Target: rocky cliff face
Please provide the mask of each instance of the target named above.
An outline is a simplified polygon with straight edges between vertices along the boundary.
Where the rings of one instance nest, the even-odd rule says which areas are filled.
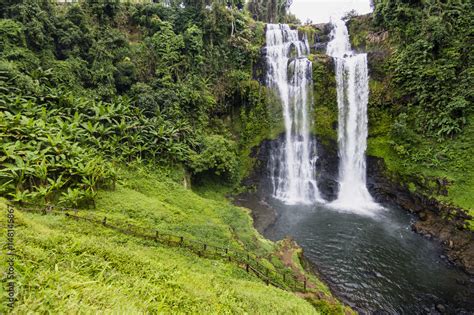
[[[327,200],[331,201],[336,199],[338,190],[338,182],[337,184],[339,159],[337,152],[337,142],[331,142],[330,145],[324,145],[316,138],[318,158],[316,164],[318,187],[323,197]],[[274,147],[276,147],[284,141],[284,134],[281,134],[276,140],[264,140],[259,147],[252,148],[251,156],[255,161],[255,167],[252,174],[244,180],[243,184],[248,187],[253,187],[259,191],[261,195],[271,194],[271,184],[269,181],[270,174],[268,165],[270,153]]]
[[[470,218],[463,209],[443,204],[437,200],[418,193],[411,192],[407,186],[403,184],[402,179],[390,178],[387,174],[386,168],[383,160],[379,158],[368,156],[368,186],[369,190],[376,200],[381,203],[394,205],[417,215],[418,220],[412,225],[414,231],[430,239],[434,239],[440,242],[446,251],[446,255],[444,258],[461,267],[467,272],[474,275],[474,233],[465,227],[465,221]],[[438,190],[446,190],[445,183],[440,181]]]
[[[322,195],[325,200],[332,201],[337,198],[338,190],[338,182],[339,162],[339,158],[337,150],[338,146],[336,141],[333,140],[325,142],[328,143],[325,145],[317,139],[317,147],[318,159],[316,163],[318,187]]]

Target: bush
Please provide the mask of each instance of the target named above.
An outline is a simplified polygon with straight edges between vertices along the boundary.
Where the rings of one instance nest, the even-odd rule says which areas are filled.
[[[4,51],[8,46],[14,46],[25,47],[26,43],[23,31],[23,27],[21,23],[8,19],[0,19],[0,52]]]
[[[238,169],[237,150],[236,143],[219,135],[214,135],[212,136],[208,136],[204,138],[202,148],[199,154],[195,154],[191,155],[191,167],[194,174],[198,174],[206,172],[209,172],[216,175],[225,175],[227,179],[234,179],[237,175]]]

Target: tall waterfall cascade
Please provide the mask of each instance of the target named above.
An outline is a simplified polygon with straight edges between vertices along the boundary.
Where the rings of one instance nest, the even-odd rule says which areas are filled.
[[[266,34],[267,85],[275,92],[281,102],[285,128],[285,137],[283,142],[272,150],[269,163],[274,197],[288,204],[311,204],[318,201],[322,201],[317,187],[315,166],[317,157],[314,141],[310,138],[310,112],[313,103],[312,90],[312,63],[308,60],[309,48],[307,40],[299,38],[297,30],[291,30],[288,25],[280,24],[268,24]]]
[[[330,205],[336,208],[369,214],[382,207],[375,203],[366,186],[366,155],[368,128],[367,108],[369,96],[369,81],[367,61],[367,55],[363,53],[359,54],[354,53],[350,46],[348,30],[343,20],[332,21],[333,27],[331,34],[331,40],[327,48],[327,54],[333,57],[335,61],[337,88],[337,98],[339,114],[338,137],[340,162],[339,167],[339,190],[337,199]]]

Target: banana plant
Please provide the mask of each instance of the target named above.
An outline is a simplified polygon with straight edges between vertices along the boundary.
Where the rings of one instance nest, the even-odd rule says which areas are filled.
[[[73,188],[69,187],[66,191],[62,193],[59,202],[61,204],[71,205],[76,207],[78,206],[80,202],[84,200],[85,195],[84,191],[78,188]]]
[[[97,102],[93,108],[94,112],[95,110],[95,115],[94,119],[101,122],[108,121],[106,122],[111,123],[111,115],[113,115],[113,107],[103,103],[104,102]]]
[[[21,143],[20,141],[16,141],[12,143],[6,143],[3,147],[3,152],[5,155],[0,161],[0,162],[4,161],[8,159],[14,159],[18,156],[15,153],[18,151],[21,145]]]
[[[5,181],[1,180],[3,181],[0,181],[0,194],[2,195],[6,195],[11,191],[15,190],[15,185],[13,184],[13,180],[9,180]],[[0,172],[1,174],[1,170]]]
[[[49,184],[49,187],[50,191],[57,191],[61,190],[62,187],[66,185],[69,180],[70,179],[63,180],[63,173],[56,178],[57,179],[49,178],[47,179]]]
[[[20,190],[18,188],[15,192],[7,194],[12,197],[13,201],[19,202],[20,204],[23,202],[25,202],[32,199],[33,197],[33,195],[27,190]]]
[[[26,172],[33,172],[33,168],[23,161],[23,159],[18,156],[14,158],[16,164],[7,163],[2,164],[4,168],[0,171],[1,177],[11,180],[15,183],[17,190],[21,190],[23,186]]]
[[[49,202],[49,198],[48,198],[51,191],[49,186],[35,186],[34,189],[35,190],[31,193],[32,199],[36,200],[41,199],[43,199],[44,203],[48,203]]]
[[[101,123],[97,122],[94,124],[92,124],[92,121],[88,121],[86,122],[81,124],[81,125],[85,130],[89,132],[90,135],[93,135],[98,132],[97,131],[100,124]]]

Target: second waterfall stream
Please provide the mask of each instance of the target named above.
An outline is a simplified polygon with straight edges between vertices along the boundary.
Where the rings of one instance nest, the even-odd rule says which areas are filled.
[[[337,200],[330,204],[336,208],[353,211],[363,214],[372,214],[373,210],[380,209],[379,205],[375,203],[366,186],[366,155],[368,128],[367,108],[369,96],[369,83],[367,60],[367,55],[363,53],[357,54],[352,51],[347,28],[343,20],[334,20],[331,35],[331,40],[327,48],[327,54],[334,58],[336,70],[337,92],[339,116],[338,121],[338,137],[340,162],[339,167],[339,190]]]

